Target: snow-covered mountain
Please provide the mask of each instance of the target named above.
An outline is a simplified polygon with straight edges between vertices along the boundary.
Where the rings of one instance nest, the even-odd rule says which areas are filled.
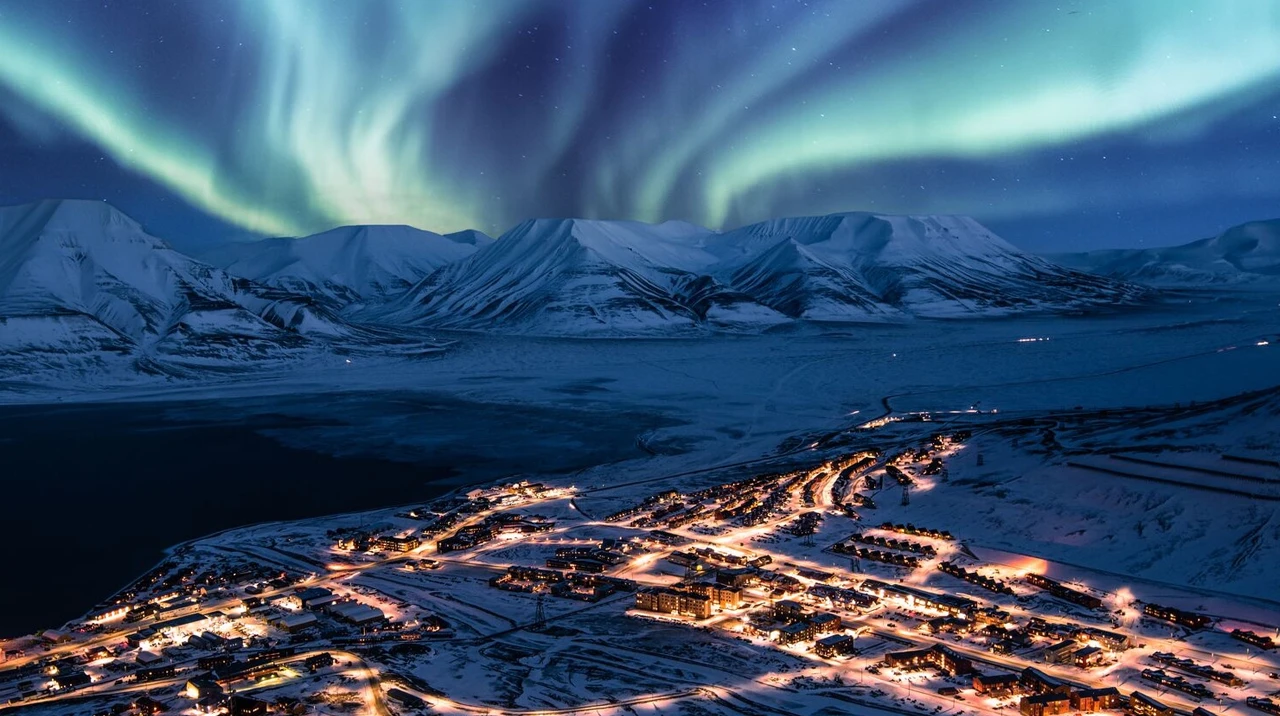
[[[139,366],[208,364],[278,356],[321,341],[345,346],[418,346],[421,333],[400,328],[437,327],[550,335],[672,335],[713,330],[759,330],[790,321],[897,321],[925,317],[991,316],[1030,311],[1075,311],[1139,300],[1143,291],[1127,284],[1066,269],[1017,250],[971,219],[960,217],[907,217],[854,213],[773,220],[722,234],[679,221],[653,225],[636,222],[545,219],[526,221],[495,241],[475,231],[443,236],[405,227],[347,227],[300,239],[280,239],[226,247],[210,255],[223,269],[181,254],[102,202],[51,201],[0,209],[0,355],[12,367],[37,356],[101,360],[111,355]]]
[[[442,235],[405,226],[343,226],[304,238],[279,238],[225,245],[203,254],[201,258],[238,276],[295,293],[311,296],[338,310],[357,309],[367,304],[379,304],[403,292],[437,268],[464,258],[494,240],[476,230]]]
[[[1142,297],[1140,288],[1067,269],[1015,249],[973,220],[962,217],[914,217],[851,213],[773,220],[721,234],[677,221],[660,224],[572,220],[529,220],[464,261],[441,268],[404,295],[383,318],[392,322],[548,334],[643,334],[704,327],[760,327],[794,319],[821,321],[882,321],[929,317],[987,316],[1026,311],[1072,311],[1131,302]]]
[[[458,328],[583,335],[644,333],[696,328],[709,319],[731,322],[752,317],[739,315],[740,302],[703,271],[718,259],[700,246],[712,232],[687,223],[669,222],[658,225],[573,219],[543,219],[524,222],[466,260],[439,269],[407,293],[384,318],[396,323],[418,323]],[[768,320],[768,312],[747,306],[755,320]]]
[[[1130,301],[1140,293],[1130,287],[1072,271],[1016,249],[971,218],[955,216],[892,216],[863,213],[844,213],[824,216],[780,219],[764,222],[712,237],[707,247],[723,257],[724,263],[717,271],[731,287],[792,318],[832,321],[898,320],[904,317],[992,316],[1022,311],[1069,311]]]
[[[1060,263],[1096,274],[1155,285],[1182,286],[1280,281],[1280,219],[1245,223],[1231,228],[1216,236],[1178,246],[1151,249],[1107,250],[1051,256]]]
[[[314,305],[311,299],[253,283],[187,257],[146,232],[136,222],[105,203],[90,201],[48,201],[0,209],[0,368],[38,369],[41,365],[79,363],[87,367],[122,361],[136,369],[164,371],[169,366],[214,364],[278,357],[314,339],[328,340],[344,336],[350,329]]]

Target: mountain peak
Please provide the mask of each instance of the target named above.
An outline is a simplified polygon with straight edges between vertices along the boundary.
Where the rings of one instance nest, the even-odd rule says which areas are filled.
[[[132,242],[141,241],[156,248],[169,247],[165,242],[144,232],[140,224],[107,202],[94,200],[65,199],[61,200],[45,200],[26,204],[0,207],[0,235],[12,250],[14,243],[24,243],[28,248],[42,237],[55,235],[88,245],[125,240]]]
[[[300,238],[278,238],[221,246],[202,255],[203,259],[236,275],[279,288],[320,298],[332,308],[347,309],[384,301],[392,294],[404,291],[436,268],[466,258],[488,239],[483,234],[446,236],[402,225],[351,225]]]
[[[447,234],[444,237],[457,243],[480,247],[491,243],[495,240],[488,235],[478,230],[470,229],[460,231]]]

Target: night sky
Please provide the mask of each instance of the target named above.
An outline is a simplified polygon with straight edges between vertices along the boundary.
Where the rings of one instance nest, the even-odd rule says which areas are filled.
[[[1280,8],[1278,0],[937,0],[761,0],[205,0],[109,2],[6,0],[0,3],[0,205],[51,197],[106,198],[182,249],[250,235],[301,235],[351,223],[405,223],[441,232],[475,227],[496,235],[529,216],[687,220],[717,228],[778,216],[851,210],[972,214],[1021,247],[1046,251],[1179,243],[1212,234],[1235,222],[1280,216]]]

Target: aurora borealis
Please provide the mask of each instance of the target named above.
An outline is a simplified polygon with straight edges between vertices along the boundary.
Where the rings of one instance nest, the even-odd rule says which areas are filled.
[[[62,195],[107,198],[139,217],[213,237],[231,229],[266,235],[299,235],[350,223],[404,223],[440,231],[476,228],[496,233],[529,216],[688,220],[722,228],[768,217],[847,210],[972,214],[1021,243],[1065,250],[1157,240],[1175,226],[1195,231],[1280,213],[1280,6],[1275,0],[1119,0],[1111,2],[1016,0],[862,1],[650,0],[240,0],[99,2],[9,0],[0,6],[0,199],[5,203]]]

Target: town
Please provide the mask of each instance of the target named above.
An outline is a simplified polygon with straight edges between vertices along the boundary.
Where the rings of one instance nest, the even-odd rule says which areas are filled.
[[[992,561],[971,550],[959,521],[943,526],[909,522],[913,501],[946,499],[949,460],[973,437],[969,429],[927,433],[924,423],[909,446],[857,448],[818,462],[693,487],[660,484],[650,493],[520,481],[479,488],[418,505],[311,526],[246,542],[198,542],[190,552],[181,550],[75,623],[5,643],[0,670],[0,709],[75,706],[71,712],[117,716],[171,712],[249,716],[315,713],[538,712],[457,695],[414,664],[457,648],[473,655],[522,633],[546,640],[583,638],[582,615],[640,632],[648,629],[735,644],[794,663],[792,683],[825,681],[821,697],[902,713],[991,713],[1012,708],[1027,716],[1122,711],[1135,716],[1218,716],[1226,712],[1280,714],[1274,627],[1139,599],[1126,590],[1090,585],[1087,576],[1028,559]],[[717,695],[706,686],[580,705],[592,713]],[[484,631],[475,620],[504,626]]]

